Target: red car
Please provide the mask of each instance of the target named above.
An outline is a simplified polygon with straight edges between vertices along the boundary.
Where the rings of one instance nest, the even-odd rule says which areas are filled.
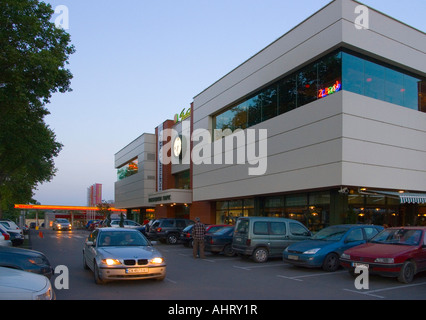
[[[426,227],[397,227],[386,229],[379,233],[367,243],[361,245],[347,250],[341,255],[340,262],[343,267],[353,274],[356,266],[363,266],[368,268],[370,274],[377,274],[385,276],[397,277],[400,282],[407,283],[411,282],[415,274],[426,270]]]

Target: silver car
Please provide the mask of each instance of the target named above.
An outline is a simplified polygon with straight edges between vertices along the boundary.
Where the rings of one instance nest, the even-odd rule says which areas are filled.
[[[83,265],[85,269],[89,269],[93,270],[95,283],[102,284],[109,280],[126,280],[147,279],[152,278],[160,280],[164,279],[166,275],[166,265],[165,260],[161,253],[153,247],[149,241],[137,230],[133,229],[113,228],[106,227],[98,229],[92,232],[89,236],[84,245],[83,252]]]

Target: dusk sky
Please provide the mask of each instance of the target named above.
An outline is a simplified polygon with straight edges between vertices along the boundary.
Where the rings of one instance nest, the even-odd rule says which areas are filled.
[[[330,0],[302,0],[298,1],[282,0],[170,0],[156,1],[134,0],[117,1],[107,0],[57,0],[49,2],[54,8],[62,4],[68,8],[69,20],[69,33],[77,52],[70,57],[69,68],[74,76],[71,83],[72,93],[55,93],[47,107],[51,113],[45,120],[56,134],[57,140],[65,146],[55,161],[58,171],[52,181],[39,186],[34,197],[42,205],[87,205],[87,187],[98,182],[103,185],[103,200],[114,200],[114,183],[117,179],[114,164],[114,154],[145,132],[154,133],[155,127],[190,105],[196,95],[330,2]],[[393,0],[366,0],[361,2],[371,7],[424,32],[426,28],[426,0],[397,1]]]

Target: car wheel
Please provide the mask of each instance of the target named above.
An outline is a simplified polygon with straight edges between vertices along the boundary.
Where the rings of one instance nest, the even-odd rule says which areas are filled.
[[[406,261],[401,268],[398,278],[398,282],[399,281],[403,283],[409,283],[413,280],[415,272],[415,267],[414,263],[410,261]]]
[[[329,253],[325,258],[322,266],[323,270],[327,271],[328,272],[333,272],[337,270],[340,264],[338,255],[334,253]]]
[[[98,267],[95,260],[94,262],[94,280],[96,284],[103,284],[105,283],[105,279],[104,281],[101,277],[100,278],[99,271]]]
[[[223,251],[226,256],[231,257],[235,255],[235,253],[233,249],[232,250],[232,245],[226,245]]]
[[[267,261],[268,257],[268,253],[269,254],[267,249],[263,247],[256,248],[252,255],[253,260],[258,263],[262,263]]]
[[[169,234],[167,237],[167,243],[170,244],[176,244],[178,240],[177,235],[175,234]]]

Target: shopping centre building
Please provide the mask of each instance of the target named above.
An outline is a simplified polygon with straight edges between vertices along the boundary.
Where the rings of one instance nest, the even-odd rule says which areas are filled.
[[[237,217],[258,215],[287,217],[299,220],[313,230],[337,223],[369,223],[393,225],[426,224],[426,34],[353,0],[335,0],[317,12],[194,97],[192,104],[172,120],[166,120],[150,133],[145,133],[115,154],[115,164],[118,174],[115,190],[115,204],[117,208],[126,208],[138,220],[156,217],[199,217],[206,223],[233,223]]]

